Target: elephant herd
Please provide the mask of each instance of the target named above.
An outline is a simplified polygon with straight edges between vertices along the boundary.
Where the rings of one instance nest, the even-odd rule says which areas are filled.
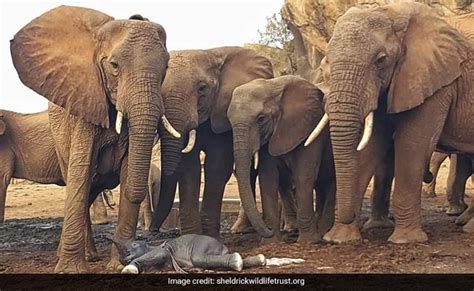
[[[394,225],[388,217],[392,182],[394,186],[391,204],[395,225],[389,240],[394,243],[424,242],[428,239],[420,220],[422,181],[430,182],[429,160],[434,151],[457,154],[470,162],[458,160],[453,176],[460,186],[473,171],[469,155],[474,153],[474,55],[474,14],[445,20],[427,6],[419,3],[400,3],[366,9],[352,8],[338,19],[324,58],[312,82],[297,76],[274,77],[271,61],[254,51],[239,47],[223,47],[201,50],[167,51],[164,27],[137,14],[121,21],[91,9],[62,5],[37,17],[19,31],[10,42],[13,65],[24,84],[50,101],[47,112],[22,114],[0,110],[0,216],[3,220],[7,185],[12,177],[66,186],[64,221],[55,272],[64,273],[88,272],[87,261],[97,259],[88,208],[100,192],[120,186],[119,216],[114,240],[125,242],[135,239],[140,205],[150,191],[160,192],[158,201],[151,201],[153,212],[150,230],[157,233],[172,207],[176,190],[179,184],[181,232],[219,237],[221,208],[225,186],[234,171],[238,184],[242,208],[235,228],[241,230],[250,224],[263,239],[282,240],[279,199],[287,216],[294,216],[300,243],[345,242],[361,239],[358,222],[363,196],[372,177],[374,181],[371,217],[365,227]],[[161,149],[160,191],[149,190],[150,158],[158,137]],[[117,248],[113,247],[108,269],[121,269]],[[257,175],[262,204],[263,216],[257,209],[255,197]],[[474,211],[468,208],[460,221],[467,224]],[[201,170],[204,174],[204,190],[200,204]],[[200,152],[206,153],[202,168]]]

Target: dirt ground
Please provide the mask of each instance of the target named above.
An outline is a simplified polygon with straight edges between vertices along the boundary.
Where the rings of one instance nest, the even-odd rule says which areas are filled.
[[[355,244],[336,245],[332,244],[302,245],[295,243],[259,244],[255,234],[237,235],[230,234],[230,228],[237,215],[237,206],[225,206],[222,223],[222,238],[232,251],[241,252],[244,256],[262,253],[267,257],[279,257],[304,258],[304,263],[288,265],[278,267],[261,267],[242,271],[249,273],[424,273],[474,273],[474,239],[471,234],[463,233],[461,227],[454,225],[455,217],[446,216],[446,180],[448,168],[444,163],[440,172],[436,198],[422,198],[423,223],[430,240],[426,243],[403,245],[396,245],[385,242],[393,229],[375,229],[362,232],[363,241]],[[56,251],[60,236],[64,203],[64,188],[56,186],[33,184],[26,181],[10,185],[7,196],[6,221],[0,228],[0,273],[52,273],[57,260]],[[100,261],[90,263],[91,273],[107,273],[105,268],[109,255],[110,243],[105,237],[113,234],[117,215],[117,208],[109,211],[111,224],[93,226],[95,240],[100,254]],[[236,181],[232,179],[226,189],[226,198],[238,198]],[[369,211],[369,196],[365,195],[362,222],[368,219]],[[139,230],[137,236],[153,241],[148,235]],[[473,189],[469,180],[466,192],[472,195]],[[114,196],[118,201],[118,191],[114,189]],[[149,273],[159,273],[159,270],[150,270]]]

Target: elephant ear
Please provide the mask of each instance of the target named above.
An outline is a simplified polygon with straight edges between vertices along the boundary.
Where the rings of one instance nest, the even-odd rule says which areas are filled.
[[[98,29],[113,18],[100,12],[91,9],[67,6],[60,6],[45,13],[32,21],[20,30],[11,41],[10,47],[13,63],[21,80],[25,85],[54,103],[64,108],[70,113],[94,124],[107,128],[109,127],[108,106],[107,98],[101,84],[98,69],[95,64],[95,50],[97,46],[95,36]]]
[[[231,130],[231,124],[227,117],[227,110],[230,103],[233,91],[237,87],[255,79],[261,78],[268,79],[273,77],[273,68],[271,62],[266,58],[257,54],[254,50],[237,47],[225,47],[223,48],[211,49],[210,52],[216,55],[221,65],[220,73],[219,88],[216,94],[216,98],[210,116],[212,130],[216,133],[222,133]]]
[[[394,71],[388,93],[387,112],[392,113],[397,113],[409,110],[423,103],[425,99],[432,95],[442,87],[450,84],[461,75],[461,63],[467,59],[467,51],[465,41],[460,34],[429,7],[418,3],[400,3],[385,7],[386,11],[394,21],[393,28],[396,34],[402,40],[402,47],[405,51],[403,56],[399,59]]]
[[[292,150],[296,147],[308,137],[312,130],[318,123],[323,114],[323,104],[322,106],[323,93],[316,87],[307,80],[293,76],[286,76],[278,79],[285,78],[285,84],[282,88],[280,103],[281,114],[276,127],[269,141],[269,153],[274,156],[282,155]]]

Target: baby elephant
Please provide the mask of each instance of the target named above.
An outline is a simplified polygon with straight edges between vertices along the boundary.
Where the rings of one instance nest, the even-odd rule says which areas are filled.
[[[265,264],[265,257],[261,254],[243,259],[238,252],[230,254],[226,246],[214,238],[204,235],[188,234],[173,239],[165,240],[161,245],[154,247],[149,246],[145,241],[131,241],[127,243],[122,243],[117,241],[113,241],[119,251],[120,257],[120,262],[125,266],[121,273],[129,273],[136,274],[141,273],[147,268],[153,266],[159,266],[168,263],[172,263],[174,269],[181,273],[187,273],[181,268],[190,268],[195,267],[203,269],[215,269],[220,268],[240,271],[244,268],[255,266],[261,266]]]

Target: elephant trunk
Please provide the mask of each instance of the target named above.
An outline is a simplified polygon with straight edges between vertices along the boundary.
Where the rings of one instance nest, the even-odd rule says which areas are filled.
[[[257,209],[255,201],[252,192],[250,177],[250,173],[252,153],[250,152],[249,143],[248,127],[244,125],[237,125],[233,127],[234,145],[234,158],[239,191],[243,207],[254,229],[263,237],[267,238],[273,236],[273,231],[268,228]]]
[[[155,231],[159,231],[159,229],[173,207],[178,177],[177,169],[180,163],[182,155],[183,139],[190,126],[197,127],[197,120],[189,122],[191,119],[185,105],[188,98],[187,94],[179,93],[174,89],[168,93],[164,99],[166,110],[166,114],[168,118],[173,125],[182,135],[182,139],[177,139],[172,136],[165,130],[161,126],[160,130],[161,138],[161,185],[160,198],[153,214],[150,230]]]
[[[333,69],[331,76],[332,83],[327,103],[327,110],[330,121],[330,133],[333,151],[336,174],[337,202],[336,222],[340,223],[349,224],[353,222],[356,216],[355,202],[358,180],[357,176],[358,170],[358,160],[357,145],[359,144],[362,128],[361,120],[364,120],[364,107],[361,103],[361,95],[364,91],[360,85],[362,76],[357,72],[338,71]],[[343,68],[351,67],[353,65],[349,64]]]
[[[163,113],[160,100],[161,96],[159,92],[160,87],[157,81],[150,82],[150,78],[143,77],[134,79],[134,85],[128,93],[128,103],[125,107],[125,113],[128,117],[129,135],[128,166],[126,190],[128,200],[137,205],[143,201],[148,190],[148,178],[150,167],[151,156],[158,123]],[[152,78],[157,80],[159,78]]]

